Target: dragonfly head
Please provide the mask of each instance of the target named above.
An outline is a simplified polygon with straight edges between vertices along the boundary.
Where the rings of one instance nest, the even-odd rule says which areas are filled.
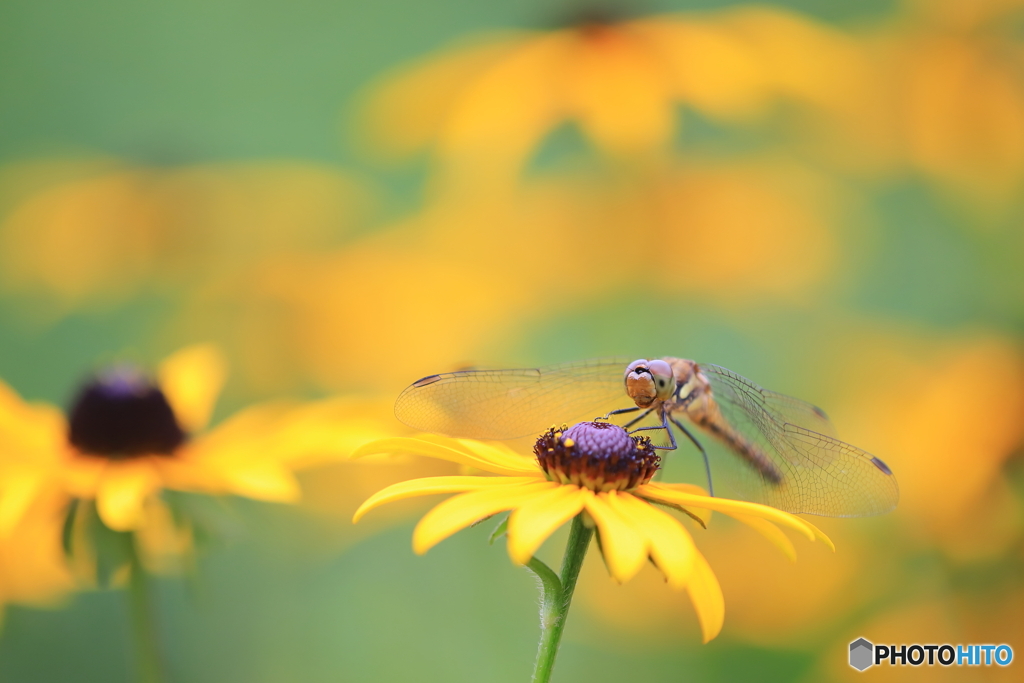
[[[676,389],[676,380],[670,364],[663,360],[653,360],[639,359],[629,364],[625,372],[625,385],[627,393],[640,408],[647,408],[657,400],[668,400]]]

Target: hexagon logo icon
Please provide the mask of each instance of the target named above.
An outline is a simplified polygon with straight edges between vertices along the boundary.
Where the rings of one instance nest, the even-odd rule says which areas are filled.
[[[849,650],[849,665],[859,671],[863,671],[873,665],[873,644],[862,637],[850,643]]]

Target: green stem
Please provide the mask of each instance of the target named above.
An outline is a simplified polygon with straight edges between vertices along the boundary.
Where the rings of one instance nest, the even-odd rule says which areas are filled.
[[[560,582],[548,567],[537,561],[543,568],[540,572],[533,566],[534,560],[528,566],[540,575],[544,588],[544,597],[541,615],[541,637],[532,682],[537,683],[545,683],[549,681],[572,599],[577,579],[594,531],[583,523],[582,514],[576,516],[573,520],[562,567]],[[553,595],[549,588],[552,578],[558,587]],[[551,575],[547,581],[542,573],[544,569]]]
[[[136,550],[132,554],[130,585],[130,598],[140,683],[162,683],[164,679],[162,662],[149,577],[138,556]]]
[[[562,592],[561,582],[557,574],[544,563],[533,556],[526,567],[535,573],[539,579],[542,593],[541,618],[541,627],[543,631],[549,627],[559,615]]]

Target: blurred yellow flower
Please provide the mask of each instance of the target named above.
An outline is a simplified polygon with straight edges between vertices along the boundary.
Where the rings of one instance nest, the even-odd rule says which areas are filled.
[[[131,166],[117,161],[50,161],[8,165],[0,171],[0,289],[31,294],[50,303],[57,312],[92,301],[118,301],[141,292],[175,291],[266,255],[321,249],[337,243],[368,213],[370,198],[365,185],[329,166],[287,161],[213,164],[164,168]]]
[[[842,162],[858,166],[876,177],[887,170],[915,171],[964,196],[996,203],[1011,202],[1018,196],[1024,172],[1024,81],[1021,71],[1024,49],[1017,27],[1024,14],[1024,4],[1017,0],[905,0],[903,11],[886,23],[860,33],[857,39],[870,78],[862,80],[856,96],[843,99],[829,112],[839,118],[840,129],[828,128],[825,144],[840,152]]]
[[[863,77],[862,59],[849,37],[806,18],[773,8],[750,7],[705,14],[655,16],[624,20],[585,18],[576,25],[548,32],[508,32],[485,35],[395,72],[371,90],[361,113],[363,125],[377,149],[390,156],[401,157],[432,147],[443,164],[453,163],[479,177],[495,170],[501,178],[522,168],[542,139],[563,122],[573,121],[597,148],[612,155],[646,155],[666,150],[678,126],[676,107],[682,103],[712,119],[736,122],[761,113],[773,102],[783,98],[818,106],[831,106],[834,98],[846,99]]]
[[[538,439],[534,457],[524,457],[504,445],[438,437],[385,439],[364,445],[352,457],[383,453],[411,453],[450,461],[500,476],[456,476],[424,478],[397,483],[375,494],[356,511],[353,522],[380,505],[415,496],[460,493],[437,506],[421,519],[413,534],[413,551],[421,554],[454,533],[492,515],[511,510],[507,521],[508,551],[513,563],[526,564],[555,529],[582,513],[586,522],[597,529],[599,546],[611,576],[621,583],[633,578],[650,558],[672,588],[686,590],[698,615],[705,643],[719,634],[724,618],[724,603],[719,583],[685,527],[675,518],[657,508],[655,504],[679,509],[704,524],[713,509],[728,514],[764,535],[787,554],[794,553],[792,544],[776,524],[791,528],[810,538],[831,543],[817,528],[799,518],[767,506],[706,496],[698,486],[649,482],[661,462],[648,441],[628,436],[622,429],[606,423],[582,423],[569,429],[552,429]],[[614,449],[616,457],[598,456],[597,443]],[[616,430],[627,447],[604,434]]]
[[[225,276],[201,288],[189,299],[178,325],[186,334],[201,329],[231,350],[248,381],[268,392],[310,383],[333,390],[357,390],[379,395],[400,390],[420,368],[434,363],[471,362],[482,345],[499,337],[501,330],[521,317],[528,307],[530,290],[521,290],[489,261],[466,261],[457,251],[423,249],[424,238],[413,230],[395,230],[372,235],[346,248],[316,255],[270,258],[246,270]]]
[[[61,540],[64,518],[63,511],[49,501],[39,500],[33,513],[27,516],[19,526],[0,537],[0,623],[3,616],[3,605],[12,603],[45,606],[58,604],[62,597],[74,589],[74,580],[66,562]]]
[[[516,292],[529,296],[530,312],[535,315],[545,306],[562,309],[573,301],[586,300],[612,290],[649,288],[728,301],[761,297],[798,296],[827,275],[836,258],[836,240],[832,226],[845,208],[841,192],[819,174],[783,158],[761,157],[742,161],[696,158],[664,167],[638,181],[593,174],[570,173],[537,175],[502,198],[465,197],[433,204],[399,228],[419,237],[420,251],[461,263],[486,262],[491,276],[516,283]],[[636,248],[657,250],[666,260],[658,263],[623,255]],[[537,254],[538,245],[558,259],[557,267]]]
[[[394,416],[394,398],[381,399],[360,395],[347,395],[296,404],[267,417],[261,428],[264,446],[280,453],[282,461],[295,472],[302,489],[301,510],[318,520],[317,533],[302,549],[319,557],[334,557],[360,539],[377,532],[382,527],[423,511],[419,501],[389,507],[388,514],[375,515],[374,523],[353,526],[350,521],[354,512],[367,497],[388,485],[414,477],[456,474],[458,468],[455,464],[420,458],[372,457],[351,460],[348,456],[368,441],[412,434]]]
[[[1024,62],[1024,46],[1016,27],[1024,15],[1024,3],[1001,0],[985,0],[970,3],[941,0],[937,2],[913,2],[910,17],[918,28],[895,37],[894,53],[899,67],[889,73],[896,75],[901,129],[910,163],[945,182],[963,186],[982,197],[1017,192],[1024,170],[1024,81],[1020,68]]]
[[[839,402],[833,414],[845,416],[856,441],[891,455],[894,466],[907,473],[901,480],[902,503],[896,519],[903,520],[916,538],[942,544],[953,553],[958,542],[978,542],[1003,526],[995,521],[979,526],[971,511],[998,501],[1004,465],[1024,440],[1024,426],[1019,418],[1024,412],[1024,357],[1014,342],[993,334],[938,341],[927,335],[882,333],[849,335],[837,383],[850,388],[844,401]],[[972,530],[964,536],[956,532],[965,526]],[[946,542],[959,539],[951,546]]]
[[[270,419],[280,410],[276,407],[257,407],[240,413],[208,433],[196,433],[206,426],[225,375],[223,361],[215,347],[199,345],[180,350],[161,363],[156,384],[131,367],[117,367],[102,373],[82,388],[67,418],[53,405],[24,403],[8,386],[0,384],[0,537],[10,536],[39,513],[40,501],[50,501],[40,513],[51,514],[54,508],[64,510],[71,499],[90,502],[104,525],[113,531],[134,532],[142,550],[177,552],[188,547],[188,529],[176,528],[169,509],[159,495],[162,489],[243,496],[265,501],[294,502],[301,494],[286,459],[288,444],[272,439],[270,429],[281,426]]]
[[[970,587],[963,586],[947,591],[938,590],[927,593],[908,591],[907,599],[896,604],[886,604],[869,615],[866,621],[844,630],[825,649],[809,679],[841,682],[863,680],[854,669],[834,653],[843,651],[857,637],[866,637],[877,643],[903,643],[908,634],[914,634],[914,643],[1008,643],[1016,649],[1024,635],[1024,626],[1020,617],[1024,606],[1024,594],[1015,575],[991,584],[990,567],[986,570],[986,580]],[[930,681],[955,683],[966,679],[963,667],[947,666],[919,667],[873,666],[872,677],[886,683],[908,681]],[[1020,680],[1019,672],[1012,666],[978,667],[976,680],[997,683],[1011,683]],[[1019,572],[1019,563],[1013,568]]]
[[[417,212],[341,248],[318,254],[274,256],[207,282],[190,294],[171,333],[186,338],[207,334],[229,349],[244,378],[264,391],[290,389],[305,381],[332,391],[368,391],[374,394],[398,393],[424,367],[458,367],[515,347],[536,323],[607,296],[687,295],[729,304],[782,298],[802,302],[821,294],[822,284],[840,272],[833,222],[841,220],[848,203],[837,188],[800,165],[769,157],[741,162],[694,162],[666,168],[641,183],[618,181],[600,174],[551,174],[532,178],[505,197],[466,197],[459,201],[436,201]],[[659,253],[664,261],[634,255],[637,249]]]
[[[837,189],[820,176],[793,163],[771,158],[731,162],[695,160],[672,169],[618,197],[625,200],[620,204],[613,199],[609,233],[622,224],[633,227],[632,241],[655,246],[678,266],[653,268],[639,260],[629,264],[633,282],[646,278],[661,291],[672,294],[695,294],[720,302],[748,301],[768,297],[805,299],[830,273],[838,257],[834,223],[840,220],[841,197]]]

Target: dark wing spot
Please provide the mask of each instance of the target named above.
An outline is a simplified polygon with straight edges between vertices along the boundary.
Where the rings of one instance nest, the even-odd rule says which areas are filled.
[[[820,408],[816,406],[812,406],[813,410],[818,416],[824,420],[829,420],[828,415]]]
[[[438,381],[441,379],[441,375],[437,374],[424,377],[418,380],[411,385],[412,387],[419,388],[429,385]]]
[[[888,475],[892,475],[892,472],[885,462],[880,459],[876,457],[872,457],[871,462],[883,472]]]

